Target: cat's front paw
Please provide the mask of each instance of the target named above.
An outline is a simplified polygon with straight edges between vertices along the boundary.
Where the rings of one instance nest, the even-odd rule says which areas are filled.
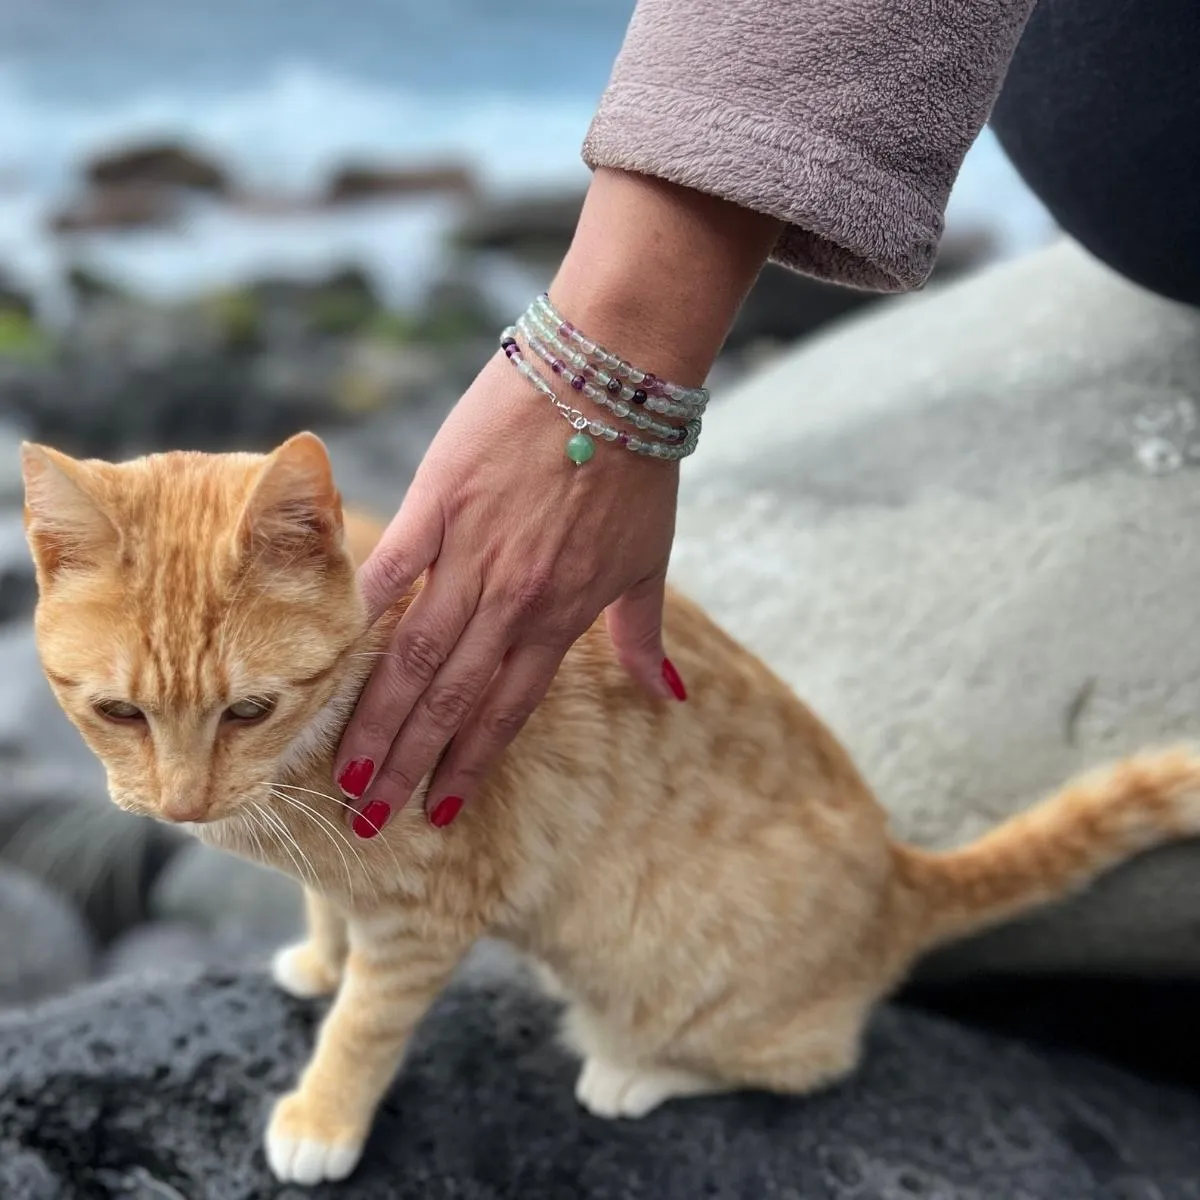
[[[320,955],[312,944],[306,941],[283,948],[276,953],[272,962],[272,974],[277,986],[295,998],[310,999],[332,995],[339,986],[342,973],[341,966],[330,963],[327,957]]]
[[[360,1159],[368,1131],[344,1121],[333,1102],[320,1103],[298,1091],[282,1097],[275,1105],[265,1138],[265,1152],[271,1171],[279,1181],[308,1185],[346,1179],[354,1170]]]

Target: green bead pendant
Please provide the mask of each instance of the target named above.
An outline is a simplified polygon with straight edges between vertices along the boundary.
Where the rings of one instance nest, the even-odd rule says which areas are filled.
[[[584,433],[580,432],[571,437],[567,442],[565,447],[567,456],[577,465],[585,464],[594,456],[595,446],[591,437]]]

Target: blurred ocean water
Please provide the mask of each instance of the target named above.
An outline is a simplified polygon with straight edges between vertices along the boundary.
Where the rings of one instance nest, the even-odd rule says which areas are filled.
[[[465,162],[498,195],[581,184],[587,179],[578,149],[622,38],[633,0],[437,0],[360,0],[339,6],[324,0],[103,0],[0,0],[0,266],[38,285],[56,276],[63,249],[45,230],[46,214],[69,192],[80,159],[96,149],[145,138],[177,137],[217,159],[249,188],[298,193],[316,189],[332,170],[350,159],[398,165],[448,160]],[[271,272],[312,273],[350,262],[367,264],[385,295],[400,301],[416,292],[437,270],[440,235],[456,214],[448,202],[426,200],[326,215],[260,216],[216,210],[199,210],[184,232],[152,230],[90,237],[70,252],[118,281],[166,298]],[[1002,255],[1018,253],[1045,240],[1047,219],[986,132],[969,157],[951,205],[950,225],[994,228]]]

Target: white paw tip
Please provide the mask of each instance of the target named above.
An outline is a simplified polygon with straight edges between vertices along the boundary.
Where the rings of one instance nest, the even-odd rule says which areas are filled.
[[[283,948],[274,955],[272,962],[272,975],[275,982],[282,990],[299,999],[314,999],[326,994],[329,990],[324,980],[317,978],[311,970],[307,946],[300,944]]]
[[[593,1115],[603,1119],[614,1119],[621,1116],[621,1098],[629,1078],[629,1072],[595,1059],[587,1059],[584,1064],[576,1085],[575,1096],[580,1105]]]
[[[323,1182],[344,1180],[353,1172],[361,1156],[362,1145],[329,1145],[314,1140],[290,1138],[268,1131],[265,1147],[267,1160],[273,1175],[281,1182],[313,1185]]]

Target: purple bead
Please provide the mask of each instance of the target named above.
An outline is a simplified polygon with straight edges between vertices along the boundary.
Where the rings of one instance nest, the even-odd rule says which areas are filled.
[[[645,404],[648,397],[646,390],[639,388],[633,392],[632,401],[636,404],[641,405]]]
[[[504,339],[500,343],[502,347],[506,348],[516,345],[516,342],[514,338],[509,337]]]
[[[616,377],[610,379],[605,389],[611,394],[616,395],[620,393],[622,389],[622,385]]]
[[[551,367],[553,373],[558,374],[562,374],[564,369],[564,365],[562,361],[557,359],[552,362]]]
[[[506,356],[511,359],[517,356],[519,352],[517,346],[509,344],[505,349]]]
[[[629,436],[623,433],[619,433],[617,439],[618,444],[623,447],[628,447]]]
[[[576,375],[571,380],[571,387],[577,391],[582,391],[585,381],[581,375]]]
[[[569,338],[573,330],[571,325],[564,321],[559,327],[558,332],[560,337]]]
[[[648,393],[654,392],[659,385],[659,381],[655,375],[651,373],[647,373],[642,381],[642,387]]]

